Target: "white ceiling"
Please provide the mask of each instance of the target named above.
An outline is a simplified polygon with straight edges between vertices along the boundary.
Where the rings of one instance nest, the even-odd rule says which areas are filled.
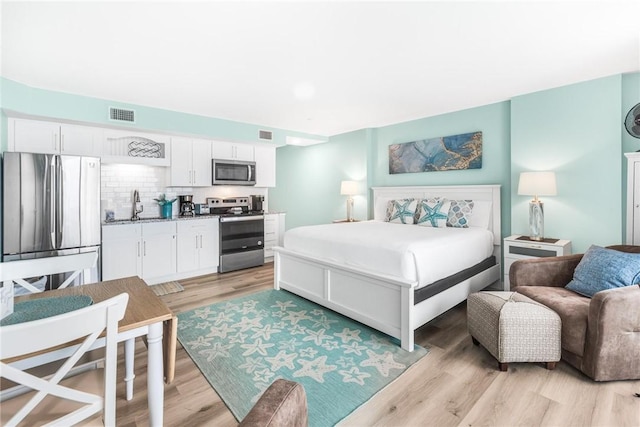
[[[175,2],[2,2],[2,76],[41,88],[327,136],[359,129],[390,124],[510,99],[514,96],[609,75],[640,70],[640,1],[604,1],[472,2]],[[316,92],[311,98],[296,99],[294,88],[310,83]]]

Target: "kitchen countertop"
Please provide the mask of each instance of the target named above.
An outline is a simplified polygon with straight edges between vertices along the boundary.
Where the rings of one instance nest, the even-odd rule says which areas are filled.
[[[219,215],[197,215],[193,216],[173,216],[172,218],[150,217],[152,218],[141,218],[133,222],[131,219],[117,219],[113,221],[102,221],[102,225],[107,225],[105,226],[114,225],[134,224],[139,223],[161,222],[176,221],[191,220],[204,219],[208,219],[219,218]]]

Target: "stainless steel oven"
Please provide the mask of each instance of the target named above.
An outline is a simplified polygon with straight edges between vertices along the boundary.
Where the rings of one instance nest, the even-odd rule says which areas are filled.
[[[220,241],[220,248],[219,271],[222,273],[256,266],[263,265],[264,261],[264,216],[261,214],[257,215],[253,214],[246,214],[238,215],[230,214],[220,216],[220,227],[219,231]]]

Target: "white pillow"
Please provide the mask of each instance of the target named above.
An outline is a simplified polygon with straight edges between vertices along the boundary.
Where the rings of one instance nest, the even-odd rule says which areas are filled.
[[[471,216],[469,223],[469,227],[481,227],[479,228],[489,229],[489,223],[491,216],[492,206],[492,202],[488,200],[474,200],[473,214]]]
[[[415,222],[416,209],[418,201],[415,199],[410,198],[408,199],[404,199],[390,200],[388,203],[385,221],[393,223],[414,224]]]
[[[443,228],[447,226],[448,213],[451,205],[450,201],[446,199],[423,199],[419,201],[416,213],[417,224],[420,226],[439,228]]]

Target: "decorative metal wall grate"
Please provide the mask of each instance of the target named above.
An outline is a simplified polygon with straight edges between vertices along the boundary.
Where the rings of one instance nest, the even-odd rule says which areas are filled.
[[[149,139],[140,137],[133,137],[131,142],[129,142],[128,147],[128,156],[133,157],[156,158],[164,158],[164,144],[159,143]]]

